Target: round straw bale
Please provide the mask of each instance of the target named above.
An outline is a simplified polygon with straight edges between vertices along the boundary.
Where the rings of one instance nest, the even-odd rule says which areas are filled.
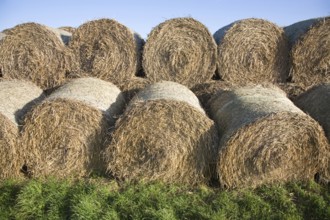
[[[87,176],[93,172],[100,173],[104,172],[104,163],[101,156],[101,152],[103,148],[107,131],[114,123],[116,115],[122,111],[124,101],[119,89],[111,83],[103,81],[99,79],[87,78],[83,78],[73,80],[62,86],[55,91],[41,104],[34,109],[26,118],[22,133],[22,141],[26,154],[26,163],[27,169],[30,175],[43,177],[50,176],[55,176],[59,178],[68,177],[78,177]]]
[[[326,83],[314,87],[297,97],[295,104],[305,112],[315,119],[322,126],[329,141],[330,141],[330,83]],[[330,148],[328,148],[328,164],[325,168],[323,173],[321,173],[321,178],[325,181],[330,182]]]
[[[71,69],[71,57],[60,40],[56,36],[56,35],[44,26],[36,23],[26,23],[14,27],[7,31],[4,39],[0,41],[0,71],[4,79],[19,79],[32,81],[34,83],[44,89],[50,88],[60,84],[64,81],[66,72]]]
[[[68,32],[72,34],[75,32],[76,28],[75,27],[68,26],[64,26],[57,28]]]
[[[148,79],[139,77],[133,77],[133,78],[125,80],[119,83],[116,83],[119,88],[122,92],[124,97],[125,97],[126,103],[130,103],[129,102],[138,92],[142,90],[148,85],[151,83]]]
[[[18,177],[20,169],[21,169],[24,163],[23,158],[17,144],[18,135],[20,123],[25,114],[29,111],[31,107],[43,98],[42,91],[39,87],[29,82],[14,80],[12,81],[4,80],[0,82],[0,155],[0,179],[10,177]]]
[[[91,76],[114,82],[128,79],[134,76],[141,69],[141,55],[142,47],[144,42],[139,35],[135,33],[123,25],[112,19],[100,19],[85,23],[77,28],[73,35],[69,45],[77,57],[81,70],[90,74]]]
[[[242,187],[254,187],[260,184],[296,180],[312,179],[314,175],[320,172],[326,161],[323,153],[327,151],[328,144],[323,131],[319,124],[310,117],[304,113],[291,102],[283,91],[276,87],[269,85],[260,86],[249,86],[228,91],[223,91],[212,98],[212,107],[211,105],[212,116],[218,125],[220,138],[219,152],[217,162],[217,170],[221,186],[229,188]]]
[[[237,21],[215,32],[214,37],[218,46],[217,72],[222,80],[238,84],[254,83],[273,82],[285,82],[288,76],[289,70],[289,51],[288,42],[283,30],[275,24],[265,20],[251,18]]]
[[[143,61],[143,67],[147,78],[154,82],[164,80],[174,81],[190,87],[194,86],[196,84],[205,82],[211,79],[215,72],[216,64],[216,45],[212,36],[203,24],[191,18],[176,18],[165,21],[152,30],[148,37],[144,48]]]
[[[291,51],[292,67],[290,73],[292,77],[292,81],[300,86],[308,88],[323,82],[330,82],[330,17],[326,17],[324,18],[309,20],[297,23],[285,28],[288,33],[295,31],[295,35],[291,36],[291,38],[294,43]]]
[[[209,106],[208,104],[211,97],[220,91],[227,90],[231,89],[233,86],[231,83],[223,81],[217,80],[213,80],[205,83],[198,84],[191,89],[198,98],[200,102],[206,111],[209,113]]]
[[[159,83],[148,86],[133,98],[123,115],[118,119],[111,137],[111,143],[106,147],[105,156],[109,172],[116,177],[127,180],[160,181],[171,183],[179,183],[190,184],[205,183],[210,179],[212,171],[212,164],[211,157],[218,142],[217,134],[214,122],[207,117],[195,103],[196,98],[192,92],[182,85],[176,84]],[[173,96],[173,89],[182,96],[178,99]],[[158,93],[156,96],[151,93]]]

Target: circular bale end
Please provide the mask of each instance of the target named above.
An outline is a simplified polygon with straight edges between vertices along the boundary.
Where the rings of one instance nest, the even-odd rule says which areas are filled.
[[[277,25],[265,20],[251,18],[253,19],[246,19],[235,22],[217,31],[214,35],[218,45],[218,49],[217,72],[222,80],[238,84],[245,85],[246,83],[281,82],[285,82],[289,73],[289,48],[288,41],[282,28],[278,27]]]
[[[307,89],[312,86],[322,83],[326,82],[330,82],[330,40],[329,42],[330,34],[330,16],[322,19],[318,19],[309,27],[308,31],[301,35],[301,36],[294,45],[291,52],[292,64],[291,73],[293,82]]]
[[[54,33],[42,25],[34,23],[26,23],[14,27],[6,32],[6,37],[0,41],[0,71],[4,79],[18,79],[31,81],[43,89],[47,89],[59,85],[64,81],[66,72],[70,71],[72,66],[72,58],[67,51],[62,43]]]
[[[59,178],[72,177],[80,177],[87,176],[92,173],[104,173],[103,165],[104,166],[100,153],[105,140],[106,134],[109,127],[109,123],[102,112],[81,102],[75,102],[63,99],[58,99],[51,102],[47,101],[38,106],[28,115],[24,125],[21,138],[25,148],[27,172],[34,177],[40,177],[55,176]]]
[[[201,23],[191,18],[176,18],[165,21],[151,31],[144,47],[142,64],[147,78],[154,82],[165,80],[177,82],[189,87],[193,86],[196,84],[205,82],[211,79],[215,72],[216,64],[216,45],[214,40],[206,27]]]
[[[180,183],[192,185],[200,183],[207,183],[211,177],[212,173],[212,166],[211,156],[217,143],[217,136],[214,123],[205,114],[186,103],[172,100],[151,100],[144,102],[137,102],[131,105],[121,118],[117,121],[114,131],[111,137],[111,143],[107,148],[105,153],[106,157],[108,171],[118,178],[135,181],[139,180],[148,181],[162,181],[168,183]]]
[[[141,69],[141,53],[143,41],[140,37],[125,26],[112,19],[100,19],[98,20],[90,21],[78,27],[73,34],[69,46],[76,56],[81,70],[87,73],[91,76],[114,82],[115,82],[131,78]]]
[[[326,161],[323,154],[327,152],[328,144],[323,131],[319,124],[295,106],[286,96],[284,92],[277,88],[260,86],[235,89],[231,91],[226,91],[213,98],[213,104],[212,109],[213,117],[217,122],[221,139],[219,147],[219,153],[217,161],[217,170],[221,186],[228,188],[235,188],[254,187],[265,183],[284,182],[295,180],[302,180],[313,179],[315,175],[320,172],[325,165]]]
[[[46,100],[27,115],[22,131],[21,137],[26,160],[27,169],[29,174],[33,176],[40,177],[55,176],[59,178],[71,177],[76,178],[87,176],[92,173],[102,174],[105,170],[101,154],[108,130],[113,126],[117,117],[122,111],[124,104],[124,100],[118,88],[111,83],[103,81],[99,79],[87,78],[82,78],[71,81],[54,91]]]

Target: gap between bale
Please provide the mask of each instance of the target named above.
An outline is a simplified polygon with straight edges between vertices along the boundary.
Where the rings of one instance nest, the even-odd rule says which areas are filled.
[[[1,123],[0,132],[0,179],[5,178],[16,178],[20,176],[20,170],[24,162],[22,153],[18,143],[19,130],[23,118],[30,109],[43,98],[42,91],[39,87],[29,82],[14,80],[4,80],[0,82],[0,125]]]
[[[210,114],[210,110],[209,101],[213,95],[217,94],[219,92],[232,89],[233,87],[233,85],[231,83],[218,80],[212,80],[214,81],[209,81],[205,83],[198,84],[191,89],[191,90],[198,98],[203,107],[208,114]]]
[[[75,54],[80,67],[77,71],[79,75],[80,71],[87,73],[91,76],[113,82],[119,82],[133,77],[141,69],[141,53],[144,42],[138,34],[133,32],[125,26],[112,19],[100,19],[85,23],[76,29],[69,44],[69,46]]]
[[[164,80],[174,81],[182,84],[186,86],[191,87],[198,83],[203,83],[211,79],[215,72],[216,64],[216,45],[212,36],[203,24],[192,18],[175,18],[163,22],[153,29],[149,35],[144,48],[143,57],[143,67],[146,77],[153,82]]]
[[[123,96],[125,97],[126,103],[130,103],[129,102],[136,94],[142,90],[151,83],[148,79],[139,77],[135,77],[128,79],[121,82],[117,83],[116,84],[122,92]]]
[[[325,137],[322,129],[312,118],[305,114],[299,109],[288,99],[283,91],[278,88],[268,85],[262,86],[250,86],[220,93],[211,100],[212,104],[211,109],[213,119],[217,122],[220,138],[219,152],[217,160],[217,170],[221,186],[231,188],[254,187],[265,183],[284,182],[295,180],[300,180],[313,179],[315,175],[323,169],[326,163],[325,153],[328,147],[328,143]]]
[[[329,42],[330,34],[330,17],[324,17],[326,18],[321,18],[304,21],[286,27],[286,32],[293,32],[292,30],[296,31],[296,35],[290,36],[295,40],[291,51],[292,67],[290,73],[292,77],[292,81],[306,89],[320,83],[330,82],[330,40]]]
[[[72,34],[75,32],[76,28],[75,27],[67,26],[62,26],[57,29],[60,29],[66,31]]]
[[[16,26],[6,31],[6,37],[0,41],[0,68],[3,78],[8,79],[18,79],[31,81],[43,89],[46,89],[54,87],[64,82],[66,73],[72,70],[74,63],[71,54],[53,32],[49,30],[44,26],[36,23],[25,23]]]
[[[207,183],[214,174],[214,161],[211,160],[214,153],[214,149],[218,142],[218,138],[214,122],[207,117],[201,107],[195,106],[197,98],[194,94],[185,87],[173,82],[163,82],[154,84],[148,86],[132,99],[123,115],[119,118],[111,135],[111,142],[107,144],[106,149],[104,153],[108,172],[120,179],[135,181],[142,180],[147,182],[156,180],[170,183],[180,183],[193,185],[201,183]],[[173,90],[182,95],[179,99],[174,96]]]
[[[64,178],[71,177],[75,178],[84,177],[94,173],[103,174],[105,170],[101,154],[108,131],[114,123],[118,114],[120,114],[124,105],[124,100],[118,88],[111,83],[103,81],[99,79],[87,78],[81,78],[69,82],[56,90],[41,104],[36,107],[26,118],[21,137],[26,160],[26,164],[29,174],[35,177],[42,177],[55,176],[59,178]]]
[[[279,82],[285,82],[288,76],[289,70],[289,48],[287,39],[282,28],[266,20],[251,18],[237,21],[220,29],[214,34],[218,47],[217,72],[221,79],[236,84],[257,83],[270,82],[274,83]]]

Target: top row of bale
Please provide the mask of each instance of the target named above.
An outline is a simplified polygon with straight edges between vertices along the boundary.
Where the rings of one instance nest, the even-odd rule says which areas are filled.
[[[208,29],[200,22],[192,18],[176,18],[165,21],[153,29],[145,42],[138,34],[114,20],[108,19],[100,19],[87,22],[75,29],[64,27],[57,29],[34,23],[25,23],[2,32],[0,43],[0,70],[3,78],[31,80],[44,89],[52,88],[62,84],[69,78],[87,76],[95,77],[118,84],[139,76],[144,76],[152,82],[164,80],[174,81],[187,86],[191,88],[196,85],[217,78],[235,84],[270,82],[275,83],[293,82],[305,88],[309,87],[320,82],[329,81],[330,51],[329,39],[330,29],[330,17],[325,17],[301,22],[282,28],[271,22],[261,19],[246,19],[237,21],[220,29],[212,36]]]

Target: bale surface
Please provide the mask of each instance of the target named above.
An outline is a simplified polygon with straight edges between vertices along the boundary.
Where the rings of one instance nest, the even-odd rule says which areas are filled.
[[[72,67],[72,56],[65,48],[61,41],[57,38],[55,34],[42,25],[34,23],[24,23],[8,30],[4,39],[0,41],[0,68],[3,78],[8,79],[18,79],[31,81],[43,89],[50,88],[60,84],[64,81],[66,72],[70,71]]]
[[[268,21],[260,19],[245,19],[233,23],[217,31],[214,35],[218,48],[217,72],[222,80],[238,84],[254,83],[273,82],[285,82],[288,76],[289,70],[289,49],[287,39],[282,28]]]
[[[228,188],[243,187],[253,187],[267,183],[312,179],[314,175],[321,171],[327,162],[326,152],[328,151],[328,144],[323,131],[317,122],[297,108],[286,96],[284,92],[278,88],[271,86],[251,86],[240,88],[230,91],[225,91],[212,98],[212,116],[218,125],[220,138],[219,153],[217,161],[217,169],[221,185]]]
[[[322,84],[314,87],[297,97],[295,104],[305,112],[315,119],[323,128],[327,137],[330,143],[330,83],[325,83],[327,84]],[[330,183],[330,147],[327,152],[328,154],[328,160],[329,158],[328,164],[324,169],[324,170],[321,174],[321,180]]]
[[[184,102],[171,100],[159,99],[140,102],[136,102],[131,105],[117,122],[111,138],[112,140],[106,149],[105,154],[108,172],[121,179],[137,181],[162,181],[168,183],[180,183],[192,185],[209,181],[212,171],[212,163],[211,156],[218,141],[214,123],[203,113]]]
[[[144,48],[143,57],[143,67],[147,78],[154,82],[164,80],[174,81],[190,87],[194,86],[196,84],[205,82],[211,79],[215,72],[216,64],[216,45],[211,35],[206,27],[199,22],[191,18],[175,18],[163,22],[153,29],[149,35]]]
[[[114,20],[106,19],[101,19],[88,22],[78,27],[73,34],[69,46],[73,51],[76,56],[82,71],[86,72],[95,77],[114,82],[125,80],[133,77],[141,69],[141,50],[144,43],[140,36],[123,25]]]
[[[24,163],[22,155],[17,143],[19,128],[20,123],[27,111],[43,97],[41,89],[31,83],[22,81],[15,80],[11,81],[4,80],[0,82],[0,155],[0,179],[11,177],[18,177],[21,169]]]
[[[40,105],[33,110],[26,118],[23,128],[21,142],[25,145],[21,148],[25,149],[26,166],[30,175],[43,177],[54,176],[61,178],[70,177],[80,177],[87,176],[93,172],[100,173],[104,172],[104,163],[101,156],[102,151],[108,130],[113,126],[117,116],[121,112],[124,105],[124,101],[119,89],[111,83],[103,81],[99,79],[87,78],[83,78],[71,81],[56,90]]]
[[[181,101],[185,102],[203,113],[204,113],[204,111],[200,104],[198,99],[191,90],[190,90],[185,86],[175,82],[167,81],[163,81],[155,83],[154,83],[147,86],[146,88],[139,92],[129,104],[133,104],[140,101],[159,100],[172,100]]]
[[[103,112],[110,117],[110,121],[115,121],[117,115],[123,111],[124,103],[124,97],[119,88],[113,84],[109,82],[104,81],[100,79],[96,78],[86,77],[88,78],[82,78],[74,79],[68,82],[57,89],[51,93],[47,100],[55,100],[59,98],[82,102],[90,106]]]
[[[292,76],[292,81],[297,84],[307,89],[320,83],[330,82],[330,40],[329,42],[330,34],[330,16],[322,19],[315,19],[311,21],[309,20],[305,22],[300,23],[291,25],[286,29],[294,28],[297,26],[305,26],[309,27],[302,30],[308,30],[300,35],[295,42],[291,51],[292,67],[290,73]]]

